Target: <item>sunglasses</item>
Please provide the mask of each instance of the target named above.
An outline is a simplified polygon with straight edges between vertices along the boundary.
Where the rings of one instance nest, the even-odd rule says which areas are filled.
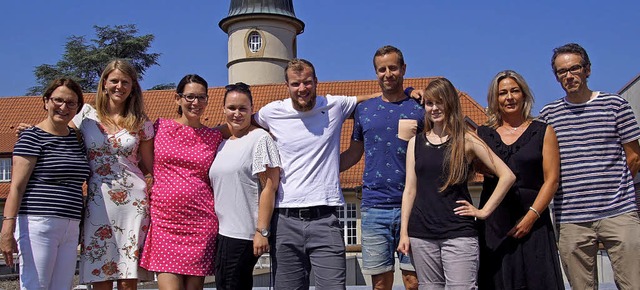
[[[225,85],[225,89],[227,92],[236,90],[241,91],[247,92],[250,91],[250,86],[242,82],[238,82],[234,84]]]

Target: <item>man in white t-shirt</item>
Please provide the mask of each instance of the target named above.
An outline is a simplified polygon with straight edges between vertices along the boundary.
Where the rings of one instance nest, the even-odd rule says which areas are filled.
[[[341,226],[335,208],[344,204],[339,178],[340,137],[342,124],[351,114],[359,101],[365,100],[379,94],[357,97],[335,96],[316,96],[317,79],[313,65],[308,61],[301,59],[292,59],[285,70],[285,81],[291,98],[272,102],[261,108],[253,117],[257,124],[271,132],[280,150],[282,166],[281,177],[276,199],[274,216],[271,225],[271,240],[271,256],[275,289],[308,289],[311,266],[314,267],[316,289],[345,289],[346,272],[345,249]]]

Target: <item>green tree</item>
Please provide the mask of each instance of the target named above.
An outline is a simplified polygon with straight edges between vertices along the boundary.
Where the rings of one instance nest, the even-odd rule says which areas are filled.
[[[134,24],[127,25],[105,26],[94,26],[96,33],[96,38],[89,41],[83,36],[70,36],[65,46],[65,51],[61,59],[55,65],[45,64],[35,67],[34,74],[36,78],[36,85],[28,89],[27,95],[40,95],[51,81],[60,77],[68,77],[78,81],[84,92],[95,92],[102,71],[108,62],[117,58],[128,60],[138,71],[141,80],[147,68],[157,64],[160,53],[147,53],[155,36],[151,34],[137,36],[138,30]]]
[[[177,85],[173,82],[169,82],[171,83],[163,83],[155,85],[152,87],[147,90],[171,90],[176,89]]]

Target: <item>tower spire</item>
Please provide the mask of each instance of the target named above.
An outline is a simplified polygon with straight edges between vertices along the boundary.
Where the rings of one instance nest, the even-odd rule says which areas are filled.
[[[280,83],[284,82],[284,69],[291,58],[297,57],[297,35],[304,31],[304,22],[297,18],[294,11],[292,0],[231,0],[228,15],[219,22],[219,26],[228,36],[228,66],[229,84],[241,81],[252,85],[261,84]]]
[[[235,17],[252,15],[256,16],[261,14],[278,15],[290,18],[298,24],[297,34],[303,33],[304,23],[295,16],[292,0],[231,0],[228,15],[218,23],[220,27],[223,31],[227,32],[229,22]]]

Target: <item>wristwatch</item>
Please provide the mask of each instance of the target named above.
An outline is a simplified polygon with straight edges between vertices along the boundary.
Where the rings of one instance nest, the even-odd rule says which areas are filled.
[[[264,237],[268,237],[270,236],[270,232],[269,229],[265,228],[259,229],[261,228],[256,228],[256,231],[261,234],[260,235]]]

